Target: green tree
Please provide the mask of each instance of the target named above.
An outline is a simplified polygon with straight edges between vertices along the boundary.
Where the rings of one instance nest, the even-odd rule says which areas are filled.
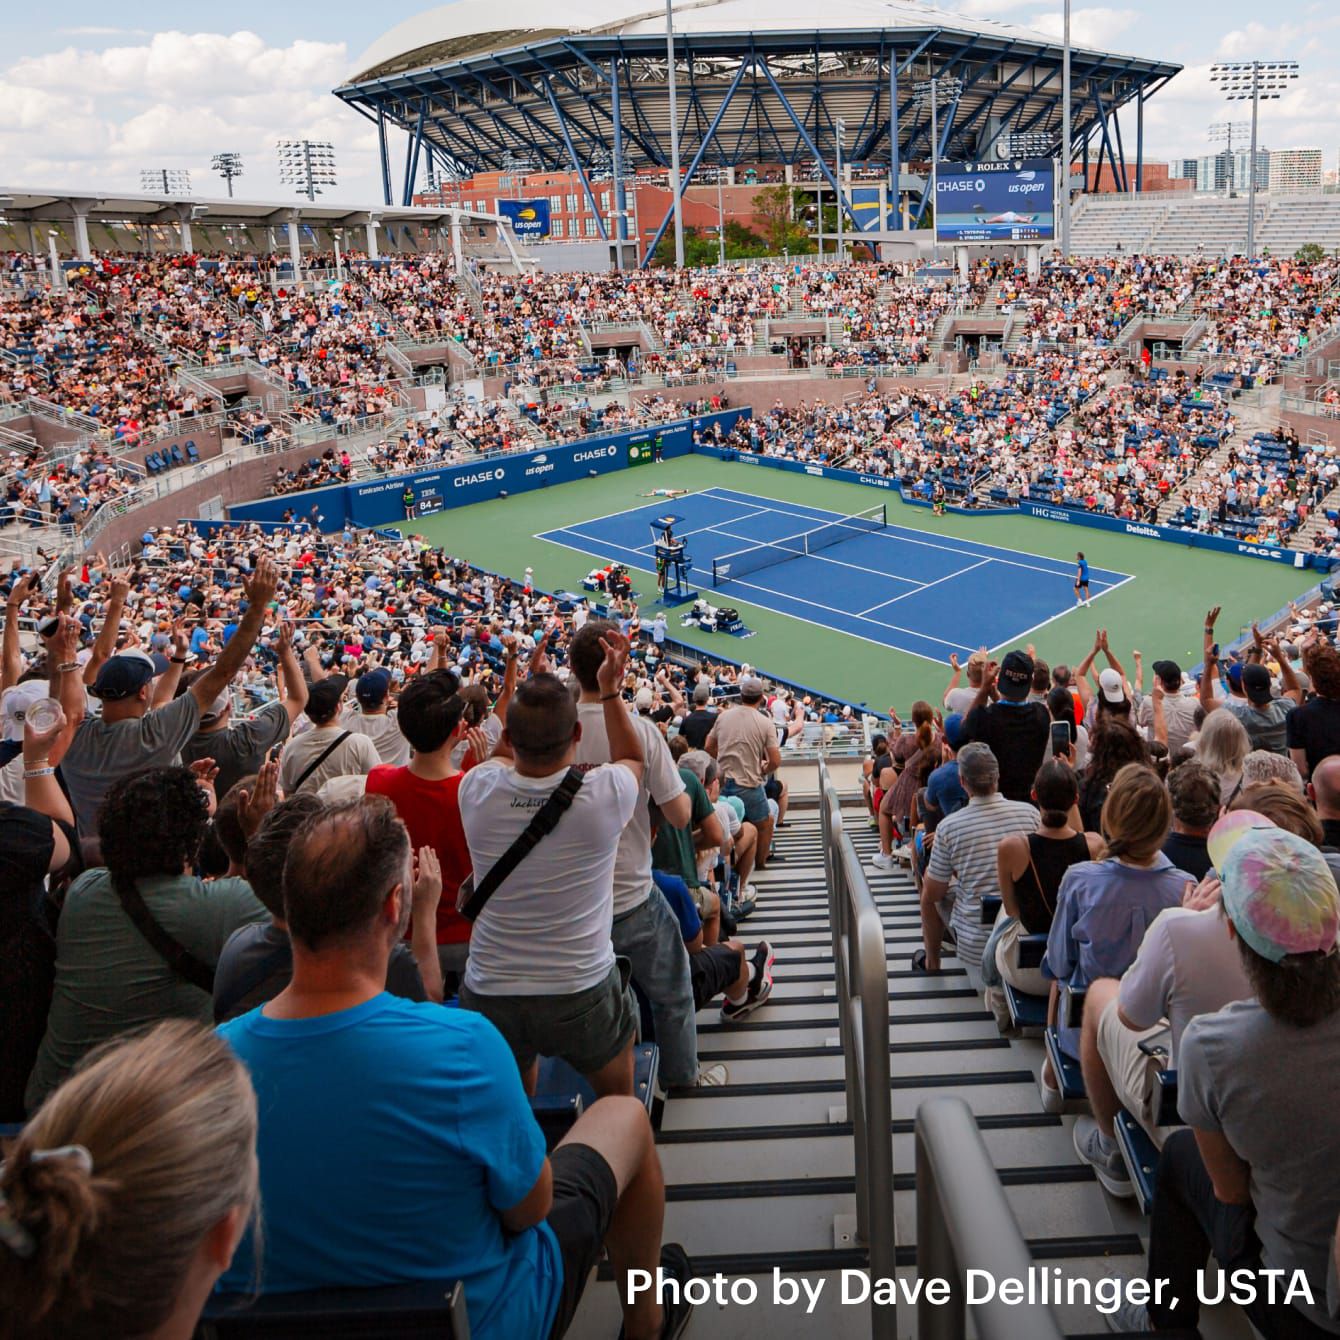
[[[1324,248],[1316,242],[1307,242],[1295,254],[1294,259],[1301,264],[1314,265],[1324,260],[1326,254]]]
[[[783,252],[802,253],[813,249],[805,229],[794,217],[794,202],[792,189],[783,183],[761,189],[752,198],[753,209],[761,230],[767,253],[780,256]]]

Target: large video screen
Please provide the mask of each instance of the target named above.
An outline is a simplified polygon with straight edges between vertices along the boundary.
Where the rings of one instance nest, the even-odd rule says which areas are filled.
[[[1054,164],[1051,159],[1035,158],[976,163],[939,162],[937,172],[935,220],[937,241],[953,243],[1047,242],[1055,238]]]

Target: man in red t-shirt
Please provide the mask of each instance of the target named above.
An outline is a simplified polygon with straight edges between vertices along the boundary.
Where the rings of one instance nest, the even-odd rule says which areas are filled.
[[[414,751],[408,766],[377,766],[367,774],[366,793],[388,796],[407,828],[413,849],[431,845],[440,861],[444,894],[437,911],[437,938],[444,974],[462,971],[471,926],[455,909],[455,892],[472,870],[457,798],[462,775],[491,752],[484,730],[467,728],[462,717],[466,704],[458,692],[459,682],[453,673],[439,669],[411,681],[401,694],[397,715],[399,727]],[[450,760],[454,748],[465,737],[471,742],[460,770]],[[442,946],[457,947],[443,953]]]

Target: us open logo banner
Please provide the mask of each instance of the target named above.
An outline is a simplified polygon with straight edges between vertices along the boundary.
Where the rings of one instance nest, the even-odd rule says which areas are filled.
[[[513,232],[519,237],[540,238],[548,236],[550,231],[550,202],[546,199],[520,201],[516,200],[497,200],[497,213],[510,220]]]

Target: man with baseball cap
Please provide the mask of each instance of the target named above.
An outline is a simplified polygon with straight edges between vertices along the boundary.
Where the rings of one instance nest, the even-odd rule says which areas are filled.
[[[1178,1058],[1178,1112],[1189,1128],[1169,1136],[1161,1156],[1150,1228],[1149,1282],[1168,1281],[1149,1307],[1127,1305],[1109,1322],[1118,1330],[1176,1329],[1193,1333],[1200,1315],[1197,1276],[1212,1251],[1223,1272],[1248,1271],[1257,1285],[1257,1300],[1245,1306],[1250,1321],[1267,1340],[1336,1334],[1327,1306],[1329,1244],[1340,1208],[1340,1130],[1334,1118],[1340,1099],[1340,987],[1340,894],[1324,857],[1311,843],[1271,824],[1261,814],[1238,810],[1217,822],[1208,844],[1220,878],[1226,933],[1235,943],[1253,995],[1191,1020],[1182,1035]],[[1281,1272],[1273,1296],[1266,1290],[1265,1269]],[[1207,1272],[1211,1290],[1218,1286],[1216,1272]]]
[[[1015,650],[1008,652],[998,667],[991,661],[984,668],[981,684],[964,721],[964,740],[985,743],[1000,766],[999,791],[1006,799],[1029,803],[1033,780],[1048,751],[1050,715],[1045,705],[1029,699],[1034,669],[1033,657],[1024,652]],[[992,692],[998,689],[999,701],[991,702]]]
[[[398,767],[407,766],[410,758],[409,742],[400,731],[395,708],[388,704],[392,679],[390,671],[379,666],[364,671],[353,684],[356,704],[346,704],[338,722],[341,728],[366,737],[372,742],[382,764]]]
[[[1179,663],[1164,659],[1153,662],[1152,668],[1155,679],[1163,694],[1163,712],[1169,752],[1173,753],[1184,745],[1195,731],[1195,718],[1198,704],[1194,696],[1182,694],[1183,673]],[[1141,699],[1137,709],[1136,724],[1145,732],[1147,739],[1153,740],[1153,697],[1148,695]]]
[[[701,750],[718,716],[718,711],[711,703],[711,686],[708,680],[700,679],[694,687],[692,697],[693,706],[691,711],[685,715],[680,725],[680,734],[686,738],[693,749]]]
[[[330,675],[310,686],[305,710],[313,728],[293,738],[285,749],[281,765],[280,784],[287,796],[306,790],[317,791],[326,783],[340,777],[364,777],[381,762],[371,739],[346,728],[339,719],[348,679],[342,675]]]
[[[245,663],[260,632],[269,602],[273,599],[278,579],[273,559],[262,556],[244,587],[247,608],[233,636],[226,642],[216,662],[196,678],[186,692],[162,708],[151,708],[151,684],[158,670],[151,657],[135,648],[114,653],[100,666],[89,692],[102,702],[101,716],[86,716],[79,725],[60,767],[80,829],[91,835],[99,805],[113,783],[149,767],[177,765],[182,747],[196,734],[202,712],[212,705]]]
[[[704,742],[705,751],[718,759],[723,777],[722,795],[739,797],[745,805],[745,817],[758,831],[756,869],[765,868],[773,834],[774,820],[764,789],[765,777],[781,766],[781,756],[776,730],[771,720],[760,711],[765,692],[764,681],[750,673],[739,680],[740,704],[721,712]]]

